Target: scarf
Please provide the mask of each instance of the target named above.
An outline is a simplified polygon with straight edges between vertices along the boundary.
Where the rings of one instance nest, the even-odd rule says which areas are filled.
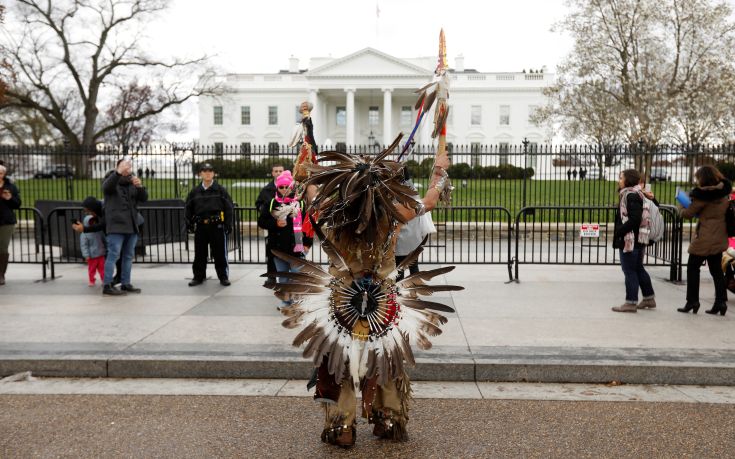
[[[624,188],[619,191],[620,199],[620,212],[621,220],[623,224],[628,221],[627,198],[630,193],[637,193],[640,197],[643,203],[642,217],[638,237],[638,242],[645,245],[649,245],[650,225],[650,209],[651,201],[644,196],[639,185],[635,185],[637,186]],[[623,251],[626,253],[631,252],[634,248],[636,240],[634,231],[630,231],[624,235],[624,246]]]
[[[302,220],[302,216],[300,208],[300,203],[297,197],[281,197],[277,191],[275,198],[276,202],[280,203],[280,204],[291,207],[290,215],[292,216],[294,237],[295,237],[295,243],[293,252],[298,253],[303,253],[304,249],[303,243]]]

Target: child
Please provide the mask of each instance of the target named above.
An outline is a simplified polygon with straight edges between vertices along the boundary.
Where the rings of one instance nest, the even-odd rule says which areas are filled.
[[[80,242],[82,254],[84,256],[88,266],[89,287],[95,287],[95,272],[98,272],[101,282],[104,280],[104,269],[106,250],[104,242],[104,232],[100,229],[95,231],[81,233],[80,238]],[[99,223],[98,217],[92,209],[85,208],[86,215],[83,221],[84,228],[91,228]]]
[[[299,200],[295,195],[294,190],[295,183],[290,171],[286,170],[276,178],[275,182],[277,189],[275,197],[263,206],[258,221],[259,226],[268,230],[266,249],[269,253],[274,249],[298,257],[303,257],[313,242],[312,238],[303,232],[302,223],[303,214]],[[294,267],[291,267],[288,261],[273,257],[278,272],[285,272],[294,271]],[[285,305],[290,304],[290,294],[286,293],[281,297]],[[288,278],[281,277],[279,283],[288,283]]]

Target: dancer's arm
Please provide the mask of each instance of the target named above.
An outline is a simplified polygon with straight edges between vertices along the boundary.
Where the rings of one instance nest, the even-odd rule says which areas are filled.
[[[428,212],[434,209],[438,203],[442,192],[447,183],[448,176],[447,171],[450,164],[448,155],[446,150],[445,139],[443,136],[439,138],[439,142],[435,159],[435,164],[431,174],[429,187],[424,197],[421,201],[424,207],[424,212]],[[406,207],[398,203],[396,207],[398,211],[406,220],[410,220],[416,217],[417,213],[415,209]]]

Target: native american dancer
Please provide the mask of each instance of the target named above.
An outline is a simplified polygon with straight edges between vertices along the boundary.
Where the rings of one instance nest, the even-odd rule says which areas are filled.
[[[379,437],[396,440],[405,440],[411,389],[406,368],[415,365],[412,344],[424,351],[432,347],[429,338],[441,334],[440,326],[448,320],[438,312],[453,313],[453,309],[443,304],[418,298],[435,292],[461,290],[457,285],[426,285],[426,281],[454,270],[453,266],[421,271],[396,282],[397,271],[413,264],[423,249],[423,244],[396,266],[394,250],[400,226],[434,208],[449,186],[447,171],[449,160],[444,143],[440,138],[429,188],[422,200],[411,187],[402,184],[404,164],[387,159],[398,147],[403,134],[377,156],[349,154],[335,151],[322,152],[317,164],[307,166],[312,176],[304,183],[320,187],[312,206],[318,216],[313,227],[330,262],[328,270],[304,259],[273,250],[275,255],[291,263],[297,272],[270,274],[289,279],[289,283],[277,283],[274,289],[278,297],[290,296],[294,303],[280,309],[287,318],[282,324],[288,328],[302,327],[293,344],[298,347],[305,345],[303,356],[312,360],[315,367],[315,376],[310,383],[316,385],[315,399],[324,405],[325,423],[321,438],[324,442],[346,447],[354,445],[356,436],[356,419],[359,413],[374,425],[373,434]],[[362,405],[357,407],[356,394],[362,391]]]

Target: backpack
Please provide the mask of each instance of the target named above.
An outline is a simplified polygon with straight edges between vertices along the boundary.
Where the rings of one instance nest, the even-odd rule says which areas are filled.
[[[658,242],[664,237],[664,221],[659,209],[654,202],[643,196],[644,204],[644,208],[647,203],[649,206],[649,242]]]
[[[727,208],[725,217],[727,234],[729,238],[735,237],[735,200],[730,200]]]

